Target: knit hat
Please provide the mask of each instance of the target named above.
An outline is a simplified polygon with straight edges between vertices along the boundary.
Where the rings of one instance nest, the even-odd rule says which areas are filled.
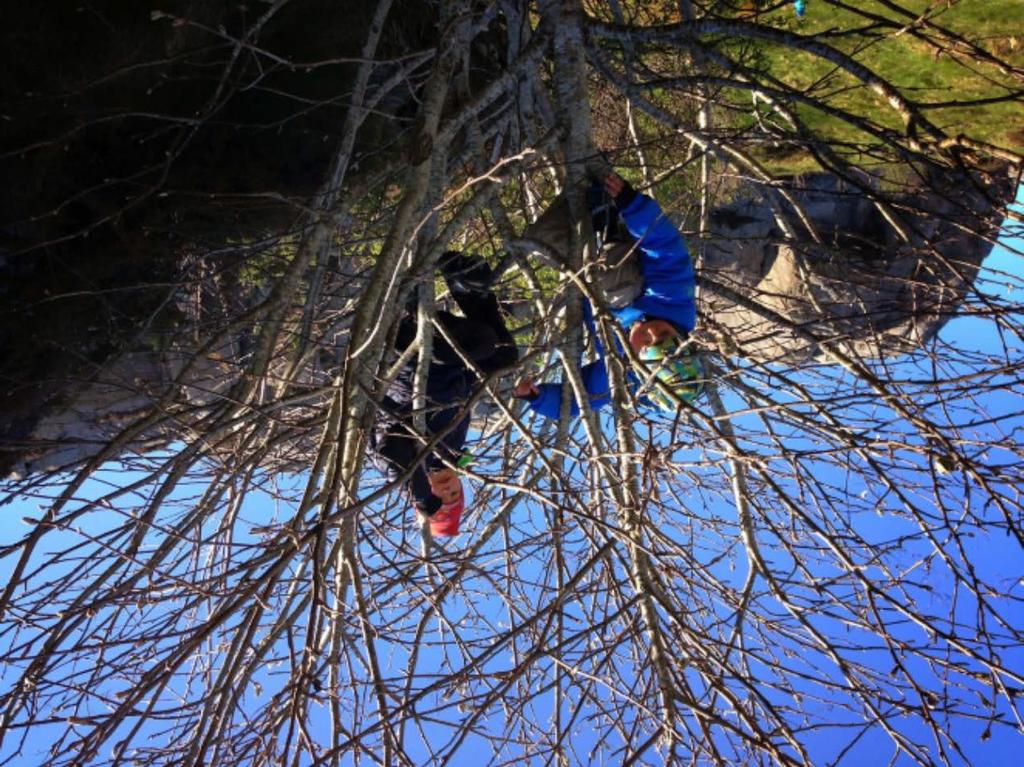
[[[643,348],[640,357],[647,363],[650,370],[661,381],[680,399],[685,402],[693,402],[703,393],[705,374],[699,358],[685,340],[672,335],[661,343]],[[661,409],[675,412],[676,402],[665,393],[655,384],[645,395]]]
[[[433,536],[453,536],[458,534],[461,517],[464,507],[464,497],[450,504],[445,504],[437,511],[428,518],[431,532]]]

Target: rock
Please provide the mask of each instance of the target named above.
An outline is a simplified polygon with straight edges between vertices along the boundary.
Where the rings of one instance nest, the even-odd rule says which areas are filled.
[[[742,355],[761,361],[791,364],[815,358],[827,359],[821,341],[836,342],[857,355],[876,357],[906,352],[926,344],[956,312],[971,288],[1001,221],[997,206],[1012,199],[1014,185],[1007,174],[933,172],[927,187],[893,196],[888,202],[910,239],[906,242],[860,187],[824,173],[792,179],[786,189],[818,234],[816,242],[792,205],[781,198],[745,197],[715,210],[710,217],[711,235],[701,276],[704,293],[702,311],[719,348],[722,334],[729,336]],[[879,184],[863,175],[857,182],[874,194]]]

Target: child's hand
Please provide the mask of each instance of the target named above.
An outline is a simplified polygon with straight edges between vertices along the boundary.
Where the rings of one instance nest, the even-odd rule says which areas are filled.
[[[540,395],[539,389],[532,379],[528,376],[523,376],[516,385],[513,391],[513,396],[522,399],[532,399]]]
[[[617,198],[624,188],[625,182],[619,175],[612,171],[604,180],[604,189],[613,199]]]

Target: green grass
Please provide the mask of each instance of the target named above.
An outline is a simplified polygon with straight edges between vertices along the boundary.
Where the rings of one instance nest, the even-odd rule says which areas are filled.
[[[956,60],[955,54],[940,53],[908,34],[895,35],[884,29],[881,34],[863,33],[822,40],[849,55],[900,90],[908,100],[918,103],[971,100],[1006,94],[1016,83],[993,66]],[[769,44],[757,44],[752,53],[759,66],[786,83],[801,89],[833,106],[867,118],[878,125],[903,132],[903,123],[898,113],[878,95],[824,59]],[[963,0],[950,5],[924,0],[900,0],[903,6],[919,12],[935,4],[941,10],[930,17],[937,24],[963,36],[1007,62],[1024,68],[1024,0]],[[961,134],[1024,154],[1024,103],[1016,99],[999,103],[925,110],[928,120],[950,135]],[[856,15],[812,0],[804,19],[795,18],[789,6],[759,20],[804,35],[854,31],[867,23]],[[876,140],[849,123],[811,107],[799,106],[795,111],[810,130],[837,143],[870,144]],[[811,161],[797,153],[786,156],[764,158],[773,169],[802,170]],[[859,0],[858,7],[888,18],[903,20],[874,0]],[[749,96],[741,93],[737,99],[749,101]]]

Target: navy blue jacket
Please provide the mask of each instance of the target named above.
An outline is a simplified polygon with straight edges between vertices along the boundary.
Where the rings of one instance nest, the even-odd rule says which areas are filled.
[[[442,458],[455,463],[461,454],[470,422],[469,411],[458,417],[471,392],[474,379],[472,372],[461,365],[441,364],[434,362],[428,367],[426,419],[427,435],[445,434],[438,443],[416,467],[407,485],[414,503],[427,514],[437,510],[440,501],[431,493],[427,477],[428,470],[443,468]],[[374,465],[392,481],[416,462],[415,458],[424,452],[423,442],[411,434],[413,381],[416,365],[414,360],[400,372],[389,389],[383,403],[383,411],[376,424],[371,454],[377,458]]]
[[[417,457],[424,454],[424,441],[413,435],[413,383],[418,360],[411,359],[388,388],[371,441],[371,454],[378,469],[393,481],[416,465],[407,486],[415,505],[428,515],[440,508],[440,500],[431,493],[427,476],[429,470],[442,468],[445,462],[456,463],[461,455],[470,423],[470,414],[466,404],[476,384],[476,377],[461,355],[465,354],[485,375],[512,365],[518,357],[515,341],[503,322],[496,297],[488,291],[467,289],[455,280],[447,280],[452,294],[465,316],[460,317],[446,311],[437,311],[437,319],[460,351],[453,349],[442,335],[435,335],[432,358],[426,376],[426,433],[431,439],[440,435],[438,443],[417,462]],[[396,352],[407,348],[416,335],[416,320],[407,313],[400,324],[395,344]],[[481,260],[452,252],[457,266],[490,276],[489,270],[480,268]]]

